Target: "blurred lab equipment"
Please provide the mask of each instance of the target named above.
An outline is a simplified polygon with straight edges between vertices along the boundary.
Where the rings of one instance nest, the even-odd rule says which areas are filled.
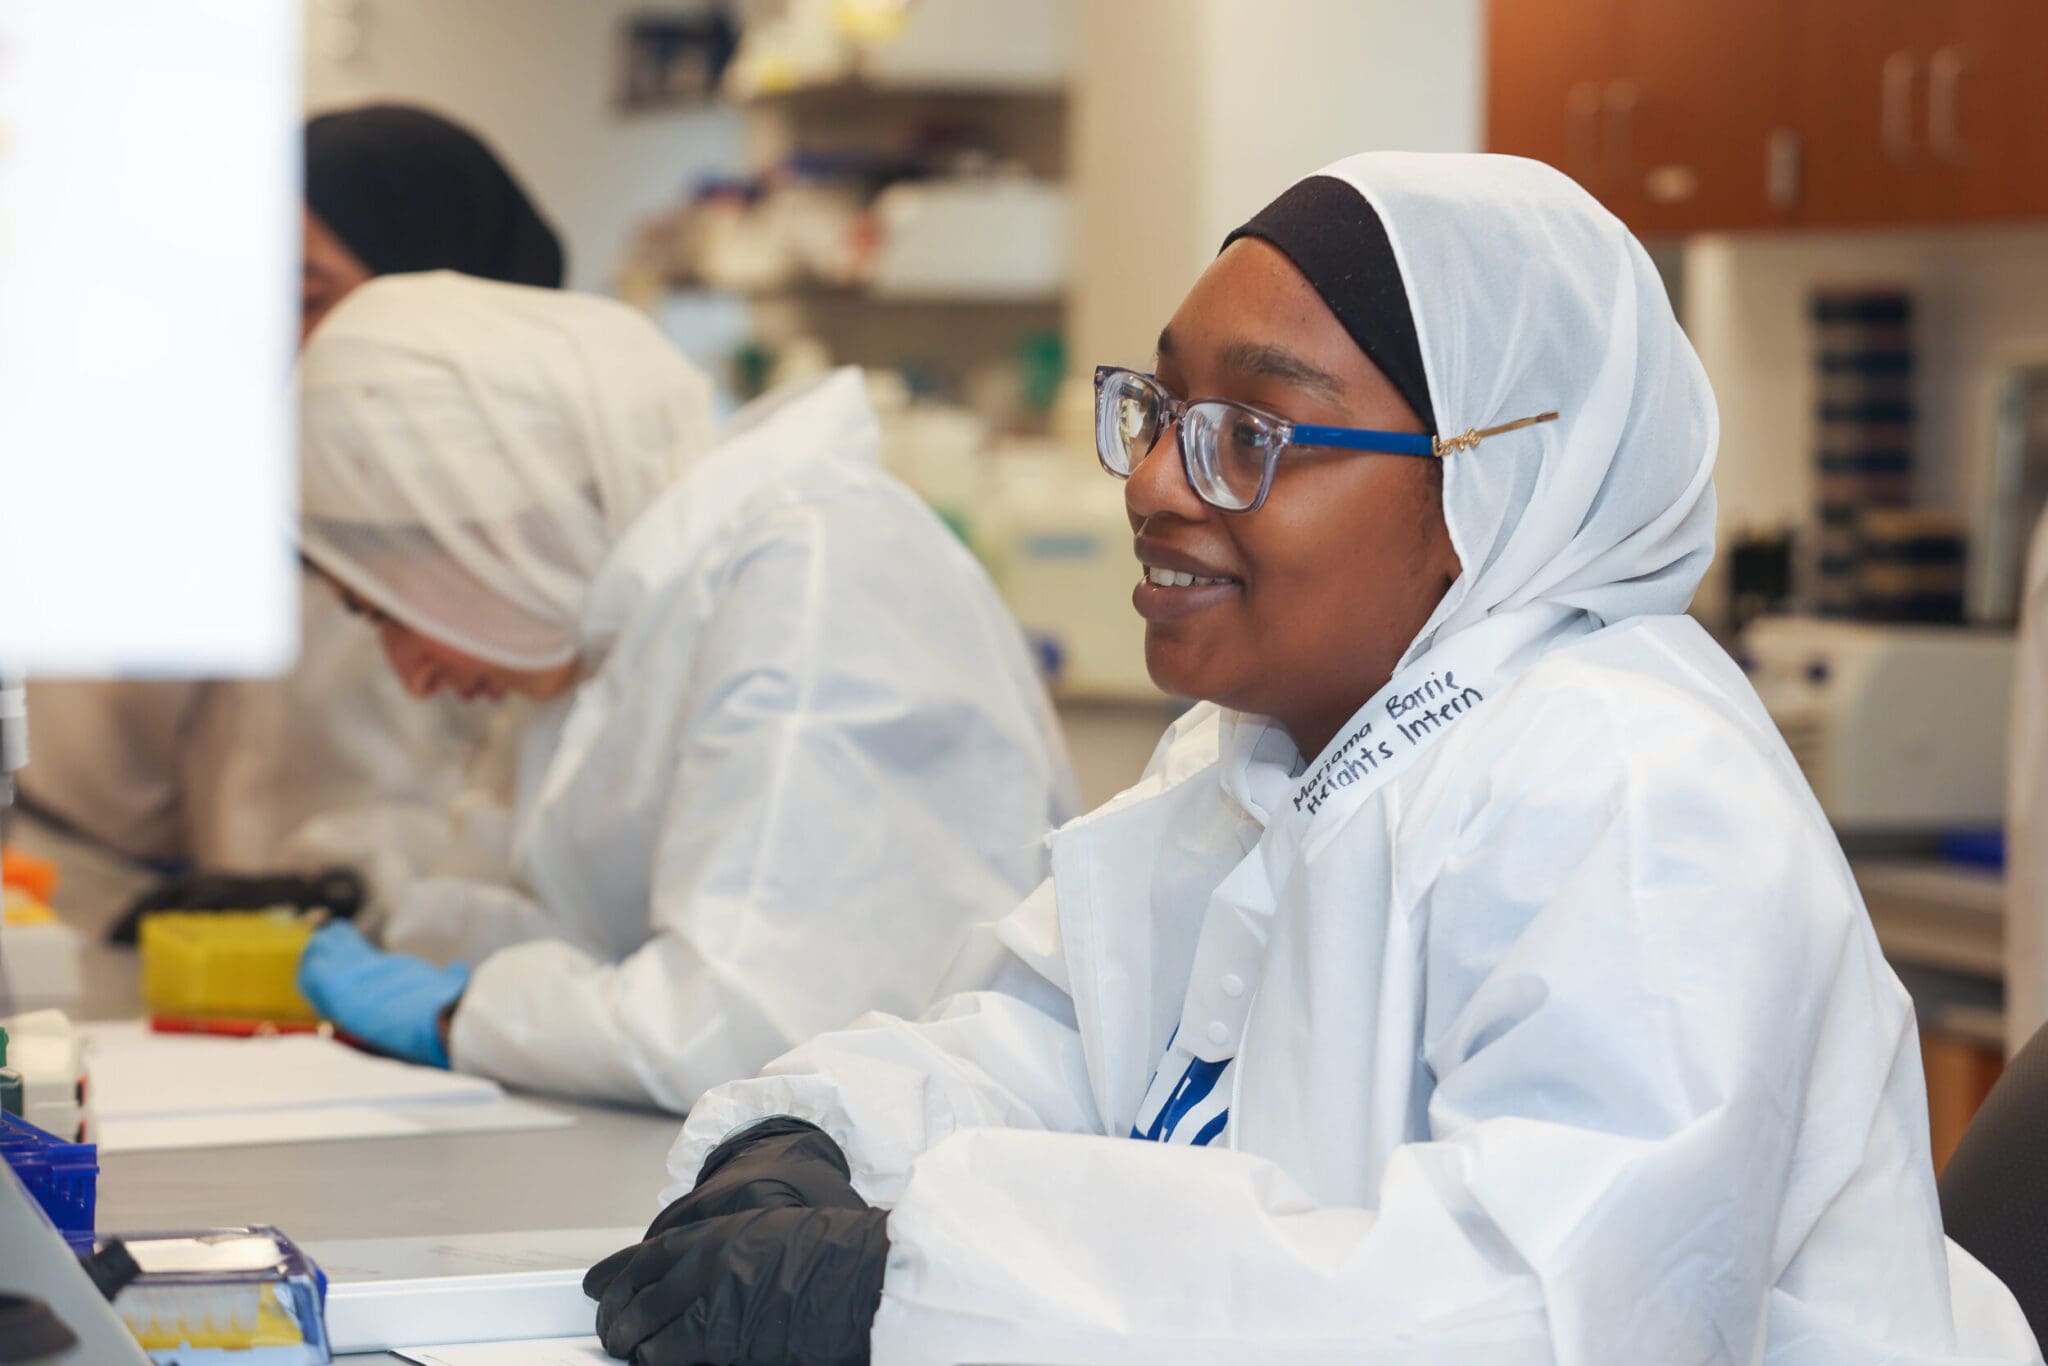
[[[339,919],[356,917],[366,901],[366,889],[362,878],[350,868],[332,867],[313,874],[240,875],[198,872],[165,880],[135,898],[107,933],[110,944],[136,944],[144,918],[166,911],[197,913],[262,911],[281,906],[300,912],[319,910]]]
[[[9,847],[13,812],[17,794],[15,775],[28,762],[28,744],[25,683],[20,676],[0,668],[0,852]]]
[[[749,18],[726,76],[726,93],[743,100],[856,80],[877,87],[1032,88],[1060,82],[1069,68],[1076,9],[1071,0],[948,0],[943,4],[917,4],[904,0],[786,0],[772,17]]]
[[[1984,496],[1980,550],[1973,573],[1973,615],[1980,620],[2008,622],[2018,617],[2023,603],[2026,557],[2030,538],[2048,504],[2048,357],[2007,364],[1995,382],[1992,449]]]
[[[95,1145],[64,1138],[10,1112],[0,1114],[0,1159],[45,1213],[73,1251],[89,1250],[94,1236],[98,1165]]]
[[[25,690],[19,677],[0,668],[0,859],[4,859],[11,842],[12,821],[17,789],[14,775],[27,763],[27,743]],[[5,880],[0,878],[0,1014],[12,1009],[12,970],[6,956],[7,940],[6,926],[13,898],[5,889]]]
[[[1063,288],[1068,268],[1069,206],[1064,188],[1017,176],[897,184],[882,192],[874,203],[877,243],[869,286],[879,296],[1047,296]]]
[[[96,1147],[68,1128],[56,1133],[12,1109],[0,1113],[0,1160],[75,1252],[85,1252],[92,1247],[96,1212],[98,1164]]]
[[[617,95],[621,108],[638,111],[704,104],[715,95],[738,40],[732,16],[722,8],[710,7],[703,13],[634,15],[623,21]]]
[[[1855,585],[1856,615],[1866,620],[1958,624],[1964,619],[1967,536],[1959,518],[1943,509],[1872,507],[1862,509],[1855,522],[1859,541]]]
[[[89,1062],[82,1035],[66,1013],[50,1008],[11,1016],[0,1030],[0,1063],[18,1075],[21,1082],[19,1117],[66,1142],[88,1142],[97,1136],[89,1079]]]
[[[25,688],[20,678],[0,671],[0,1017],[18,1011],[70,1006],[82,991],[81,936],[58,918],[49,903],[59,881],[56,864],[14,848],[12,822],[18,793],[14,775],[26,767],[29,754]],[[0,1030],[0,1065],[4,1065],[5,1030]]]
[[[1793,590],[1794,535],[1789,529],[1767,534],[1741,533],[1730,543],[1726,557],[1730,611],[1729,635],[1738,636],[1757,617],[1787,611]]]
[[[700,183],[688,205],[654,218],[643,228],[626,273],[636,292],[650,279],[755,296],[802,290],[861,290],[879,299],[1042,300],[1058,295],[1068,272],[1069,205],[1066,190],[970,144],[966,151],[947,146],[941,130],[936,145],[902,154],[796,153],[757,179],[712,178]]]
[[[1739,642],[1738,657],[1838,834],[1899,836],[1998,826],[2003,816],[2007,718],[2014,653],[2014,637],[2005,631],[1850,622],[1799,617],[1763,617],[1750,624]]]
[[[276,1227],[260,1226],[135,1234],[101,1244],[98,1257],[126,1255],[119,1288],[110,1295],[114,1311],[158,1366],[232,1366],[252,1359],[268,1366],[321,1366],[331,1360],[323,1314],[326,1278],[307,1256]]]
[[[1061,698],[1116,700],[1159,697],[1145,667],[1143,622],[1130,603],[1138,572],[1120,491],[1102,481],[1092,462],[1083,465],[1062,442],[1018,440],[1005,442],[994,462],[993,492],[979,527],[979,546],[1008,605],[1035,644],[1050,684]]]
[[[24,1349],[19,1361],[84,1366],[126,1366],[150,1361],[81,1266],[74,1252],[9,1162],[0,1162],[0,1287],[0,1333],[11,1346]],[[30,1348],[31,1341],[49,1350]]]
[[[1150,680],[1144,657],[1144,622],[1130,606],[1138,571],[1120,488],[1103,480],[1094,453],[1094,395],[1089,382],[1070,378],[1056,389],[1046,438],[1007,438],[993,448],[986,505],[977,525],[977,547],[1010,607],[1034,644],[1050,685],[1063,700],[1156,701],[1162,696]]]
[[[1824,616],[1855,617],[1884,614],[1865,602],[1861,578],[1869,536],[1864,519],[1868,510],[1909,506],[1914,493],[1913,300],[1903,289],[1877,287],[1818,290],[1808,304],[1814,331],[1819,400],[1816,416],[1817,534],[1809,597],[1815,611]]]
[[[637,1226],[628,1229],[572,1228],[545,1232],[310,1240],[303,1246],[329,1276],[325,1318],[331,1350],[338,1354],[377,1353],[435,1342],[503,1342],[587,1335],[592,1326],[592,1307],[580,1284],[586,1269],[640,1231]]]

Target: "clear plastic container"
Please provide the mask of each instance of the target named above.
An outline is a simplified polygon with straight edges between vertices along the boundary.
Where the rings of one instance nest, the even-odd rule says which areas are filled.
[[[113,1309],[153,1359],[165,1366],[318,1366],[331,1360],[324,1320],[325,1276],[288,1238],[271,1225],[240,1228],[126,1235],[120,1240],[142,1273],[114,1296]]]

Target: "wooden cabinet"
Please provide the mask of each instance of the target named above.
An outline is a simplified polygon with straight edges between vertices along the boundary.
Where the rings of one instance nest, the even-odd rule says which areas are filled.
[[[1904,32],[1926,0],[1798,0],[1793,6],[1793,63],[1799,75],[1784,115],[1788,128],[1796,129],[1801,149],[1798,214],[1800,221],[1835,226],[1860,226],[1918,218],[1918,182],[1908,174],[1913,162],[1907,147],[1917,131],[1909,122],[1914,71]]]
[[[2048,121],[2040,104],[2048,71],[2048,5],[2041,0],[1946,0],[1943,4],[1919,6],[1921,43],[1914,55],[1925,59],[1925,105],[1916,168],[1926,189],[1926,217],[1947,220],[1976,220],[2021,216],[2048,216]]]
[[[1801,0],[1795,5],[1796,61],[1802,75],[1789,114],[1806,144],[1801,221],[1830,226],[1861,226],[1905,222],[1959,222],[2048,215],[2041,114],[2033,92],[2048,54],[2048,6],[2031,0]]]
[[[1785,188],[1773,188],[1771,157],[1790,78],[1788,55],[1789,22],[1785,0],[1637,0],[1624,8],[1618,81],[1630,89],[1633,108],[1616,115],[1615,141],[1624,147],[1617,212],[1641,233],[1670,233],[1708,222],[1730,229],[1783,224],[1794,207]]]
[[[1488,136],[1491,149],[1538,157],[1570,172],[1641,233],[1662,234],[1714,229],[1961,222],[2048,216],[2048,127],[2034,94],[2048,65],[2048,0],[1491,0]]]
[[[1782,0],[1492,0],[1489,25],[1488,148],[1547,161],[1571,174],[1640,232],[1677,232],[1701,225],[1753,227],[1788,221],[1792,206],[1772,180],[1770,161],[1787,91],[1791,26]]]
[[[1611,127],[1604,116],[1605,101],[1626,91],[1609,89],[1618,69],[1622,0],[1582,0],[1571,4],[1535,3],[1530,0],[1495,0],[1491,7],[1488,41],[1489,78],[1487,132],[1489,150],[1533,158],[1561,168],[1604,200],[1614,185],[1606,157],[1615,150],[1602,135]]]

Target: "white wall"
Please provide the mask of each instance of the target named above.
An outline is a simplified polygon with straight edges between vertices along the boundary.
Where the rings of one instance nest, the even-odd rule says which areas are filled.
[[[1814,501],[1815,379],[1807,301],[1814,288],[1828,285],[1897,284],[1911,289],[1916,301],[1919,501],[1976,519],[1980,511],[1992,389],[2001,359],[2018,354],[2048,355],[2048,227],[1698,238],[1686,246],[1682,311],[1690,334],[1714,385],[1723,421],[1717,483],[1723,544],[1741,531],[1809,525]],[[1724,596],[1717,569],[1701,598],[1710,611]]]
[[[310,112],[385,98],[425,104],[467,123],[485,137],[518,174],[566,241],[571,287],[607,291],[635,226],[651,213],[678,201],[698,176],[741,166],[741,118],[730,109],[628,114],[613,106],[619,22],[646,7],[644,0],[308,0],[306,105]]]
[[[1108,0],[1087,8],[1076,75],[1074,169],[1082,192],[1077,205],[1077,273],[1070,342],[1078,373],[1099,362],[1145,363],[1157,333],[1228,232],[1292,182],[1343,155],[1373,149],[1477,150],[1482,134],[1483,4],[1478,0]]]
[[[1209,63],[1203,90],[1202,134],[1213,153],[1197,221],[1210,254],[1226,234],[1294,182],[1345,156],[1369,150],[1479,151],[1483,140],[1484,4],[1470,0],[1199,0]]]

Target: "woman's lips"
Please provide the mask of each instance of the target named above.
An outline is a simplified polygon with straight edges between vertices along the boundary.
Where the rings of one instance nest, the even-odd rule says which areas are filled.
[[[1234,580],[1181,586],[1166,586],[1146,578],[1140,581],[1133,593],[1133,606],[1148,623],[1176,621],[1219,604],[1242,591],[1242,586]]]

